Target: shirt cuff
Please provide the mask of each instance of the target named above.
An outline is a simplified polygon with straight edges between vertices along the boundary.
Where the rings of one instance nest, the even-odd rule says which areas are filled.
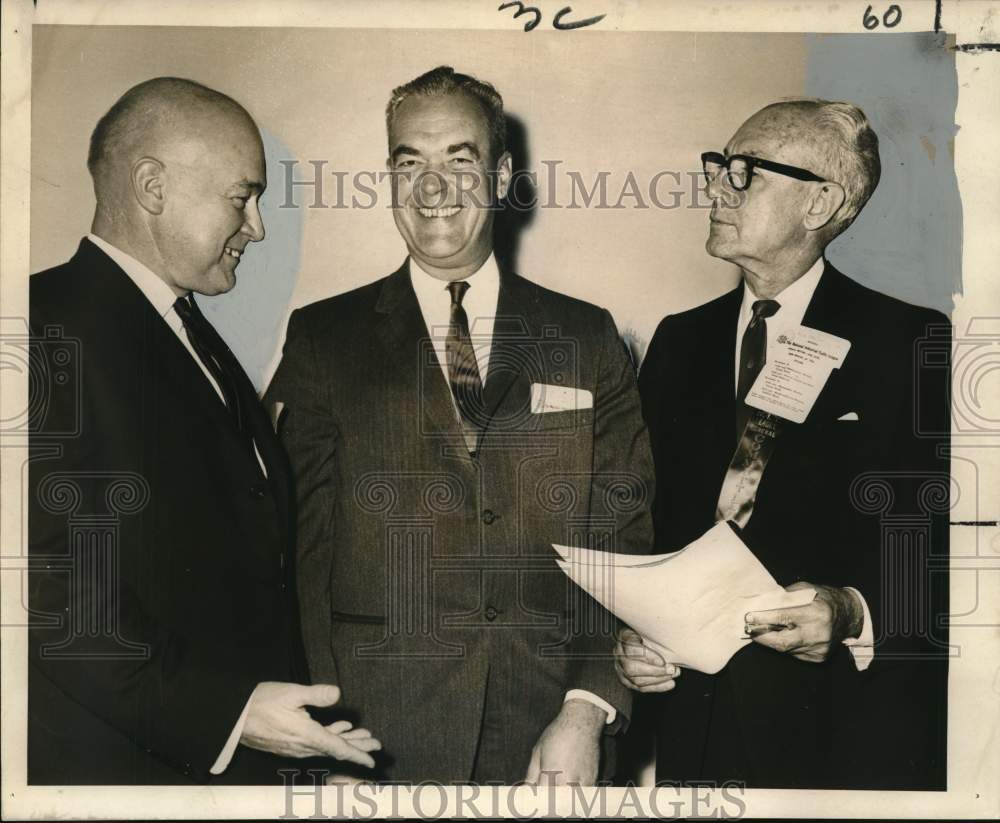
[[[245,704],[244,708],[222,750],[215,761],[210,770],[210,774],[215,775],[222,774],[228,766],[235,752],[236,748],[239,743],[253,697],[253,692]]]
[[[854,659],[855,665],[858,671],[865,671],[870,665],[874,657],[874,636],[872,622],[869,607],[863,595],[857,590],[851,587],[844,587],[850,592],[857,596],[861,603],[863,614],[863,626],[858,638],[847,638],[842,641],[844,645],[848,647]]]
[[[565,695],[564,702],[573,699],[580,699],[588,702],[605,711],[607,716],[605,725],[610,725],[617,719],[617,710],[606,701],[589,691],[580,689],[571,689]]]

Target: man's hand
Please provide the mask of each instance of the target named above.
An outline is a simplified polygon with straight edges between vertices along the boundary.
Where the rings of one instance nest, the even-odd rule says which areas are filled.
[[[534,746],[524,782],[531,785],[571,785],[593,786],[597,778],[599,755],[599,741],[607,716],[605,711],[585,700],[572,699],[565,701],[559,714],[545,729]]]
[[[681,673],[680,666],[666,663],[658,653],[645,645],[641,636],[631,629],[623,628],[619,633],[614,651],[616,671],[619,679],[626,687],[644,693],[665,692],[674,688],[676,679]]]
[[[317,756],[329,756],[371,768],[376,764],[368,752],[380,749],[382,744],[365,729],[352,729],[352,723],[339,720],[325,727],[310,717],[304,706],[331,706],[340,699],[340,690],[335,686],[322,684],[309,686],[290,683],[264,682],[256,687],[250,699],[249,709],[239,742],[248,747],[288,757],[299,758]]]
[[[863,612],[861,604],[857,597],[847,589],[807,583],[801,581],[786,587],[787,592],[809,588],[815,589],[816,597],[810,604],[792,608],[767,610],[746,614],[747,631],[755,642],[807,662],[823,662],[845,638],[859,636],[862,630]],[[778,625],[786,628],[767,630],[769,625]]]

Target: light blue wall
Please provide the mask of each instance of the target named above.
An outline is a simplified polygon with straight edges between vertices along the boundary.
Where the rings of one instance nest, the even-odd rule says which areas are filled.
[[[267,369],[282,338],[287,311],[301,265],[302,225],[302,209],[278,209],[283,194],[282,169],[277,160],[294,156],[286,145],[265,129],[261,129],[265,151],[269,188],[261,201],[261,214],[267,235],[263,242],[249,244],[237,268],[237,285],[229,293],[198,301],[206,315],[226,340],[259,390],[263,388]]]
[[[954,293],[961,293],[962,209],[954,168],[953,155],[958,88],[953,51],[947,47],[944,34],[912,34],[811,35],[808,39],[807,96],[854,102],[865,111],[879,137],[882,177],[877,190],[856,222],[829,247],[828,257],[834,265],[864,284],[907,301],[951,312]]]

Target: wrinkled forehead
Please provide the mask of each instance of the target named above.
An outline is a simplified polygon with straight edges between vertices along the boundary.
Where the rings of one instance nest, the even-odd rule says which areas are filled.
[[[460,134],[466,139],[479,144],[481,148],[488,148],[488,125],[485,113],[480,103],[470,95],[461,91],[436,95],[413,95],[402,101],[391,120],[388,137],[391,150],[401,141],[420,139],[430,142],[446,137],[450,138]]]
[[[822,136],[812,127],[811,118],[804,114],[793,110],[776,109],[759,112],[744,123],[727,143],[725,150],[726,155],[745,154],[805,168],[814,168],[823,155],[822,148],[818,143]]]

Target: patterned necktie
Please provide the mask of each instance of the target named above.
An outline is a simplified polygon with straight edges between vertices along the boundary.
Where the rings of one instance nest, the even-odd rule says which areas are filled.
[[[467,314],[462,306],[462,301],[470,283],[463,281],[455,281],[448,284],[447,288],[451,296],[450,320],[446,346],[449,379],[452,392],[461,420],[463,432],[469,452],[475,453],[481,428],[483,401],[483,388],[477,363],[470,337]]]
[[[235,358],[222,339],[201,312],[195,301],[188,297],[180,297],[174,304],[174,309],[183,322],[186,335],[193,349],[215,380],[222,392],[225,403],[240,431],[246,433],[247,429],[243,405],[240,398],[239,383],[240,375],[236,373],[234,365]]]
[[[756,300],[752,306],[752,318],[745,331],[741,342],[737,397],[738,408],[737,419],[737,439],[740,438],[750,415],[750,410],[743,402],[765,363],[767,341],[766,318],[773,316],[780,308],[780,304],[774,300]]]
[[[781,306],[774,300],[758,300],[752,304],[752,316],[741,342],[737,397],[737,446],[724,478],[717,505],[716,520],[731,520],[742,528],[746,526],[753,513],[757,490],[780,430],[779,421],[771,415],[749,407],[743,402],[765,363],[767,341],[766,318],[774,315]]]

